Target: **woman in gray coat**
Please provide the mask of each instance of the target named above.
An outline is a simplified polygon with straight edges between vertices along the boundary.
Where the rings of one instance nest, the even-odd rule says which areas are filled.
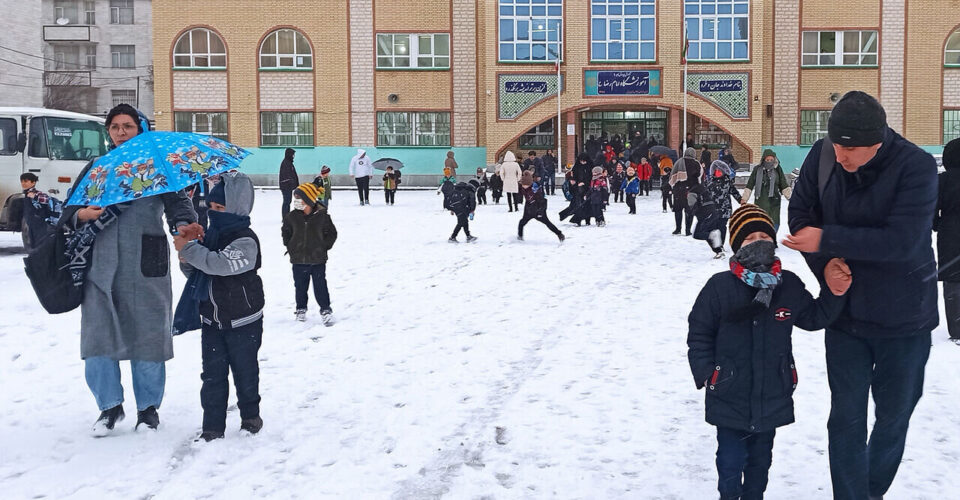
[[[137,428],[141,423],[154,430],[160,422],[157,412],[163,397],[165,381],[165,362],[173,357],[172,342],[172,300],[169,247],[161,217],[163,212],[172,231],[201,232],[190,199],[181,191],[138,199],[118,205],[119,215],[112,218],[108,209],[92,206],[64,210],[67,225],[78,230],[91,223],[106,224],[98,232],[92,246],[89,265],[83,285],[84,296],[81,305],[81,356],[85,361],[86,380],[102,413],[93,428],[94,436],[108,435],[124,416],[119,360],[130,360],[134,393],[138,410]],[[118,146],[143,131],[138,113],[132,106],[122,104],[112,109],[105,120],[112,143]]]

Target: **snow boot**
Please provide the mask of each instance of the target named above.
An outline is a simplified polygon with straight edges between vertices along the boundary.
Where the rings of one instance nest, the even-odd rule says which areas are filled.
[[[559,240],[561,243],[564,242],[565,238],[564,234],[562,233],[560,233],[557,235]]]
[[[203,441],[208,442],[218,439],[224,439],[224,433],[216,431],[203,431],[195,440],[195,442]]]
[[[960,338],[951,338],[950,340],[957,345],[960,346]]]
[[[296,321],[301,322],[305,322],[306,320],[306,309],[297,309],[295,313],[295,317]]]
[[[680,235],[680,229],[676,229],[675,231],[670,234],[674,235]]]
[[[474,236],[470,235],[468,235],[466,241],[467,243],[471,243],[477,240],[478,238]]]
[[[719,260],[719,259],[723,259],[725,257],[725,253],[722,251],[718,251],[713,258]]]
[[[331,326],[333,323],[332,310],[328,308],[329,309],[324,309],[320,311],[322,324],[325,326]]]
[[[517,240],[520,241],[524,241],[524,239],[522,235],[523,234],[518,234],[517,236]]]
[[[448,240],[449,243],[458,243],[458,240],[454,237],[450,237]]]
[[[155,406],[151,406],[142,411],[138,411],[137,419],[137,423],[134,430],[138,430],[141,424],[152,430],[157,430],[159,423],[159,417]]]
[[[103,437],[108,435],[115,429],[115,425],[126,417],[121,404],[114,407],[101,412],[100,416],[93,426],[93,435],[96,437]]]
[[[257,434],[261,429],[263,425],[262,419],[258,416],[253,418],[247,419],[243,419],[241,422],[241,430],[249,432],[251,434]]]

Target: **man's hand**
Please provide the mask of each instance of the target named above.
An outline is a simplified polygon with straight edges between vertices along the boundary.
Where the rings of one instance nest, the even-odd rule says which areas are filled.
[[[193,223],[183,226],[179,226],[177,229],[179,236],[182,236],[188,241],[196,239],[202,239],[204,234],[204,230],[202,226],[197,223]]]
[[[789,248],[806,253],[814,253],[819,251],[822,234],[822,229],[808,226],[801,229],[794,234],[789,235],[783,240],[783,244]]]
[[[833,258],[827,264],[824,269],[824,278],[827,285],[833,295],[838,296],[844,295],[849,289],[852,283],[852,274],[850,269],[843,259],[839,258]]]
[[[77,211],[77,217],[79,221],[84,222],[95,220],[100,217],[103,212],[103,208],[98,206],[93,206],[91,205]]]

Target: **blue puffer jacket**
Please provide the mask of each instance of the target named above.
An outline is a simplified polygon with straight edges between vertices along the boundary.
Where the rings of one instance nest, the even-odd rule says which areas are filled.
[[[624,190],[628,194],[638,194],[640,189],[640,182],[638,177],[634,176],[635,177],[624,179],[620,187],[621,190]]]
[[[833,328],[858,337],[903,337],[929,332],[938,326],[937,266],[932,246],[932,227],[938,188],[936,163],[932,156],[888,128],[881,147],[874,158],[855,173],[849,173],[836,163],[821,200],[819,189],[819,159],[823,141],[818,141],[811,149],[804,163],[789,204],[789,224],[792,233],[806,226],[821,227],[823,231],[819,254],[804,254],[813,273],[822,281],[824,265],[833,257],[844,257],[854,276],[847,305]]]
[[[845,298],[832,296],[825,288],[821,298],[814,300],[800,279],[790,271],[784,271],[781,284],[774,291],[770,307],[764,309],[752,303],[758,289],[745,284],[731,272],[727,271],[713,276],[702,289],[689,316],[688,359],[697,389],[706,385],[706,421],[711,424],[750,432],[764,432],[794,422],[792,395],[797,385],[797,373],[792,353],[791,334],[794,326],[807,330],[820,330],[839,313]]]

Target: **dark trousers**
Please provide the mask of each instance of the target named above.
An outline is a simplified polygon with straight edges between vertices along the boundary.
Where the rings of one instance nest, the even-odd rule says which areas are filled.
[[[827,372],[831,393],[831,410],[828,422],[829,456],[834,498],[840,500],[864,500],[871,496],[883,496],[891,485],[901,461],[910,417],[922,394],[925,366],[929,356],[931,337],[930,332],[905,337],[887,338],[860,338],[828,327],[825,337]],[[867,417],[868,397],[872,390],[876,420],[871,434],[867,440]]]
[[[662,204],[663,210],[667,210],[668,208],[672,210],[673,207],[672,196],[668,191],[662,191]]]
[[[622,190],[618,190],[614,191],[614,202],[616,203],[623,202],[624,200],[624,191]]]
[[[498,204],[503,194],[502,190],[497,189],[493,189],[491,193],[492,198],[494,202],[494,203]]]
[[[387,204],[394,204],[396,189],[386,189],[384,190],[385,202]]]
[[[594,218],[597,223],[605,222],[604,214],[603,213],[604,205],[601,201],[601,203],[591,203],[591,214]]]
[[[462,227],[464,234],[468,237],[470,237],[468,213],[464,213],[460,214],[456,214],[458,223],[453,232],[452,238],[456,239]]]
[[[636,202],[637,194],[631,193],[626,193],[626,203],[629,209],[629,214],[636,214]]]
[[[531,220],[537,220],[546,226],[550,231],[559,236],[561,232],[548,218],[546,214],[542,213],[535,215],[529,215],[525,213],[521,219],[518,226],[518,235],[522,238],[524,226]]]
[[[645,196],[649,196],[650,194],[651,189],[652,185],[652,180],[649,179],[641,182],[641,187],[645,192]]]
[[[226,416],[229,393],[228,373],[232,370],[241,419],[258,418],[260,411],[258,351],[262,341],[263,323],[261,319],[253,323],[234,329],[220,330],[210,325],[202,325],[202,372],[201,403],[203,410],[203,431],[224,432],[226,425]]]
[[[719,222],[720,226],[719,228],[720,232],[720,244],[721,248],[722,248],[726,239],[727,228],[728,224],[729,218],[721,218]]]
[[[509,208],[511,211],[515,210],[519,210],[521,203],[521,195],[518,193],[506,193]]]
[[[483,204],[483,205],[487,204],[486,192],[485,188],[477,191],[477,200],[478,204]]]
[[[775,434],[775,430],[759,433],[754,433],[722,427],[717,427],[718,448],[716,454],[716,464],[718,472],[718,488],[721,500],[732,499],[743,500],[762,499],[768,482],[768,472],[772,462],[772,451]]]
[[[544,193],[551,195],[555,194],[556,184],[556,177],[555,173],[548,173],[542,180],[544,188]]]
[[[675,229],[678,233],[681,229],[681,224],[683,217],[684,212],[686,213],[685,222],[685,232],[690,235],[693,218],[693,215],[688,208],[680,210],[674,210],[676,227]]]
[[[281,191],[282,195],[282,205],[281,209],[282,215],[282,219],[286,217],[290,210],[290,206],[292,201],[292,195],[293,191]]]
[[[330,299],[325,272],[326,263],[318,264],[293,264],[292,267],[295,289],[296,309],[303,310],[307,309],[308,301],[308,291],[311,279],[313,283],[314,295],[321,311],[330,309]]]
[[[369,204],[369,184],[370,178],[365,176],[366,177],[360,177],[354,178],[358,189],[358,194],[361,204]]]
[[[960,339],[960,282],[953,282],[946,281],[942,282],[948,331],[951,338],[956,339]]]

